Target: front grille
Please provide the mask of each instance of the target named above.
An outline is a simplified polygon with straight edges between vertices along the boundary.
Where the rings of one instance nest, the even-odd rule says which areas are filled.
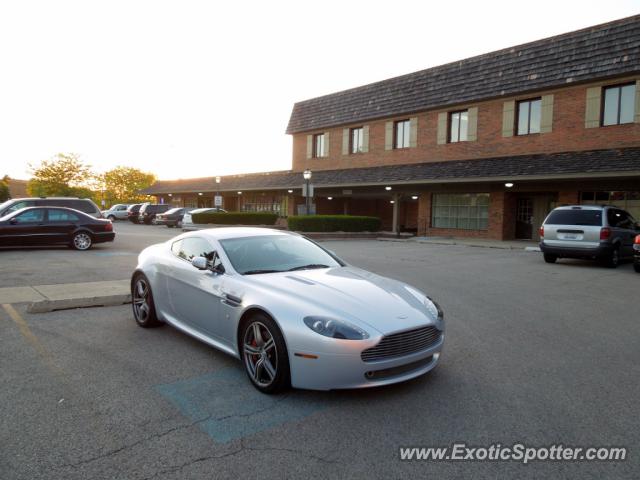
[[[395,367],[379,370],[366,372],[364,377],[368,380],[381,380],[405,374],[424,367],[433,361],[433,355],[425,358],[411,363]]]
[[[427,326],[386,336],[375,346],[364,350],[361,354],[362,361],[370,362],[390,359],[407,355],[427,349],[435,345],[441,340],[442,332],[433,326]]]

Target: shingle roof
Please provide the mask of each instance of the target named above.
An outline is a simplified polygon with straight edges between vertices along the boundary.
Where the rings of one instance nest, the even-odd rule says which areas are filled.
[[[331,127],[443,107],[560,86],[571,83],[640,72],[640,15],[639,15],[470,58],[375,83],[295,103],[286,132],[290,134],[322,128]]]
[[[468,160],[449,161],[374,167],[319,171],[313,172],[312,183],[317,187],[353,187],[377,184],[412,184],[440,182],[483,181],[508,178],[514,180],[532,178],[549,178],[595,174],[624,176],[628,172],[637,175],[640,170],[640,148],[628,148],[577,152],[529,155]],[[300,188],[303,182],[301,172],[282,171],[278,172],[241,175],[222,177],[219,187],[219,191],[254,190],[273,190],[293,188]],[[148,194],[203,192],[212,192],[217,190],[214,177],[169,181],[160,181],[142,192]]]

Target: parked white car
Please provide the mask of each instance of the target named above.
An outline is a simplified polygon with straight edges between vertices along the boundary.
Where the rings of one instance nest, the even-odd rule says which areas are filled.
[[[193,214],[209,212],[215,212],[226,213],[226,210],[216,207],[214,208],[203,208],[195,209],[185,213],[182,220],[182,231],[189,231],[196,230],[199,228],[193,223],[192,216]]]
[[[102,217],[108,219],[112,221],[117,220],[127,220],[127,210],[130,204],[115,204],[107,210],[102,210]]]

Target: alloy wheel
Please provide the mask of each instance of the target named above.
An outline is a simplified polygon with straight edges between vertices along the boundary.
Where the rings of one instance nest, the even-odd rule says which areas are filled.
[[[87,250],[91,245],[92,241],[90,235],[86,233],[79,233],[74,236],[73,240],[73,244],[76,249],[81,250]]]
[[[268,387],[273,383],[277,375],[278,369],[278,357],[277,350],[274,338],[267,326],[260,322],[255,321],[246,329],[243,341],[243,350],[245,366],[253,381],[258,385],[262,387]]]
[[[145,323],[149,318],[150,309],[149,298],[149,288],[145,278],[139,278],[136,282],[133,291],[133,307],[136,320],[140,323]]]

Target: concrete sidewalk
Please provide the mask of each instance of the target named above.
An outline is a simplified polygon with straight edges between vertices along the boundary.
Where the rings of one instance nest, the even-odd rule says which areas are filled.
[[[42,313],[51,311],[86,307],[119,305],[131,302],[130,289],[130,280],[124,280],[77,283],[0,288],[0,304],[21,303],[29,302],[28,313]]]
[[[539,252],[540,250],[537,242],[524,240],[504,241],[484,239],[463,238],[455,237],[413,237],[406,240],[402,239],[386,238],[377,238],[381,241],[396,241],[420,243],[425,244],[448,245],[461,245],[475,247],[516,250],[524,250],[528,251]]]

